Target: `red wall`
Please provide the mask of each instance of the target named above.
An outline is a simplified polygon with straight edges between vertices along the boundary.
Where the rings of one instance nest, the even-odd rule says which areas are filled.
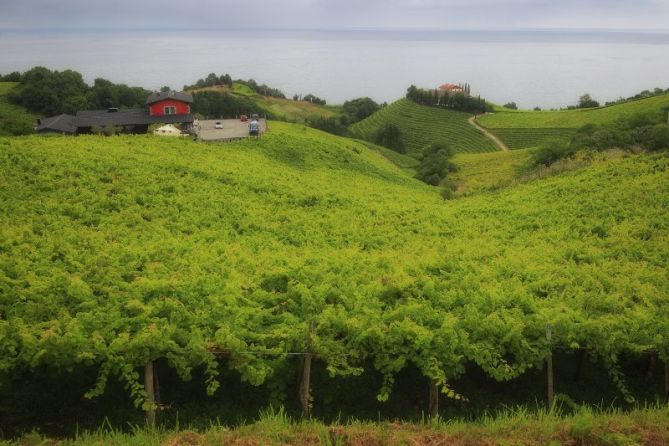
[[[150,115],[160,116],[164,114],[164,106],[172,106],[176,107],[176,114],[186,114],[190,113],[190,109],[189,104],[179,101],[171,99],[167,99],[162,101],[157,102],[150,105]]]

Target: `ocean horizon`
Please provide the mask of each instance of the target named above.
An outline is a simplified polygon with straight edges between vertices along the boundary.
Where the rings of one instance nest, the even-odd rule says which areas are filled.
[[[567,30],[561,29],[519,30],[303,29],[299,30],[271,29],[203,30],[119,29],[0,29],[0,73],[25,70],[38,65],[60,70],[69,68],[81,72],[88,83],[100,76],[115,82],[155,89],[167,85],[179,90],[212,72],[219,74],[229,73],[233,78],[253,79],[282,90],[287,95],[312,93],[335,105],[356,97],[368,96],[379,102],[389,102],[403,96],[407,87],[413,84],[425,88],[433,88],[445,82],[470,83],[473,93],[499,104],[513,101],[523,108],[558,108],[574,104],[580,95],[588,93],[602,103],[635,94],[643,89],[669,88],[669,30]]]

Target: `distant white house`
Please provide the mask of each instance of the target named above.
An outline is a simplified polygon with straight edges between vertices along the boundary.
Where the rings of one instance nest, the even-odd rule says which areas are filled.
[[[153,134],[160,136],[184,136],[184,135],[180,129],[179,129],[175,126],[171,124],[167,124],[160,127],[154,130]]]

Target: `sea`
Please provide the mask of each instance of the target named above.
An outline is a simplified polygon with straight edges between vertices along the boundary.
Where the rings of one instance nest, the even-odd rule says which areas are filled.
[[[630,96],[646,89],[669,88],[669,32],[653,31],[526,30],[516,31],[372,30],[106,30],[0,30],[0,73],[25,70],[37,65],[59,70],[69,68],[81,72],[88,83],[101,76],[114,82],[154,89],[166,86],[179,89],[211,73],[229,73],[233,78],[252,79],[280,89],[287,95],[312,93],[332,104],[340,104],[349,99],[367,96],[379,102],[390,102],[403,96],[410,85],[433,89],[444,83],[469,83],[473,93],[496,103],[516,102],[520,107],[560,108],[573,104],[585,93],[602,102]]]

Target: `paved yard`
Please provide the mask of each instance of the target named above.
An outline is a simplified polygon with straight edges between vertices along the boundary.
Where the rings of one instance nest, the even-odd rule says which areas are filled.
[[[251,121],[243,122],[238,119],[223,119],[219,120],[199,120],[199,130],[197,131],[198,139],[205,141],[230,140],[248,137],[248,126]],[[261,134],[267,131],[267,123],[265,119],[259,119],[258,121]],[[221,129],[215,129],[215,123],[220,121],[224,127]]]

